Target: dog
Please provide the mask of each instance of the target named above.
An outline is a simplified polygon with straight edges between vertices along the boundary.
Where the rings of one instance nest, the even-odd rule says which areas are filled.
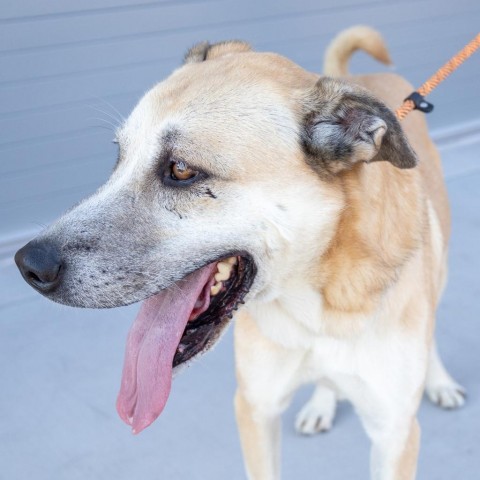
[[[377,480],[415,479],[420,431],[416,416],[424,388],[431,401],[446,409],[463,405],[465,390],[450,377],[440,359],[434,341],[435,312],[447,277],[447,249],[450,227],[448,202],[438,152],[430,139],[423,114],[414,111],[400,125],[392,111],[414,88],[401,77],[391,73],[349,76],[347,63],[354,50],[362,49],[385,64],[390,60],[380,33],[359,25],[337,35],[326,52],[324,76],[310,73],[284,57],[271,53],[257,53],[245,42],[199,43],[186,53],[183,65],[145,95],[116,134],[119,150],[118,161],[108,182],[16,253],[15,260],[26,282],[51,300],[76,307],[108,308],[144,301],[128,336],[117,411],[136,434],[155,421],[167,402],[173,374],[215,345],[235,312],[235,352],[238,383],[235,407],[248,479],[262,480],[279,479],[280,417],[295,390],[304,383],[315,383],[316,391],[297,417],[297,429],[306,435],[331,428],[338,398],[352,402],[372,443],[371,478]]]

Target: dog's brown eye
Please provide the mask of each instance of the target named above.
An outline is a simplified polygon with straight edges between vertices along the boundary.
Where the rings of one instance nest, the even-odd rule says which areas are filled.
[[[180,181],[184,181],[192,179],[199,173],[191,169],[185,162],[181,161],[177,161],[172,164],[171,169],[171,175],[172,179]]]

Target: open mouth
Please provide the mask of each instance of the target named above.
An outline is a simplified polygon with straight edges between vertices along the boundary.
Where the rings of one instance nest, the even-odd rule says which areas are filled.
[[[225,257],[210,263],[188,275],[168,288],[144,301],[128,335],[121,386],[117,401],[117,410],[121,418],[132,427],[133,433],[138,433],[152,423],[161,413],[167,401],[170,391],[173,372],[186,363],[211,348],[219,338],[232,317],[233,313],[243,301],[253,282],[256,271],[254,261],[247,255],[242,254]]]
[[[199,354],[205,352],[216,342],[231,319],[235,310],[239,307],[250,288],[254,278],[254,262],[248,258],[240,256],[232,256],[223,260],[216,262],[216,270],[205,286],[195,305],[177,348],[173,361],[173,368],[180,366]]]

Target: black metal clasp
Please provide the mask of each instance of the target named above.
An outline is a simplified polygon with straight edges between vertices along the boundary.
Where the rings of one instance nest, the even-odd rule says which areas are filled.
[[[405,100],[411,100],[414,104],[415,105],[415,109],[419,110],[425,113],[429,113],[430,112],[434,109],[434,105],[425,100],[423,96],[415,90],[413,93],[408,96]]]

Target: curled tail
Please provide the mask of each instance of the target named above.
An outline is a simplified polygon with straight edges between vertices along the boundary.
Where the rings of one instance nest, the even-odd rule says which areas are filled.
[[[348,75],[348,63],[351,56],[357,50],[363,50],[379,61],[387,65],[391,65],[391,59],[385,43],[379,32],[367,26],[355,26],[339,33],[330,43],[325,53],[324,66],[324,74],[331,76],[339,76]]]

